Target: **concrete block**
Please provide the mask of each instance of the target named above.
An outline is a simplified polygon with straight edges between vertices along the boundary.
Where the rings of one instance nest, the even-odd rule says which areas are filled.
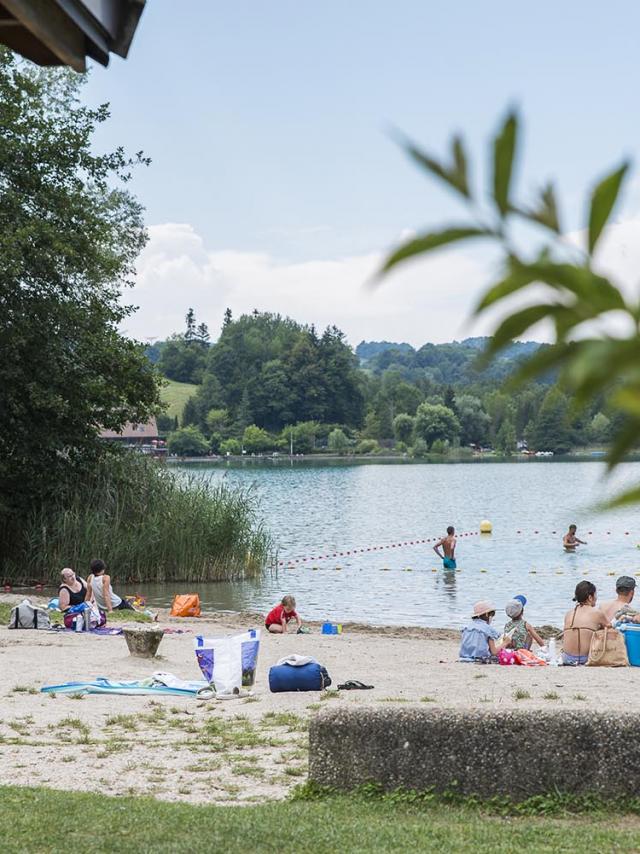
[[[506,795],[516,800],[556,791],[574,794],[595,794],[605,797],[640,794],[640,715],[585,711],[467,711],[427,709],[416,705],[399,708],[383,707],[335,708],[321,712],[312,719],[310,729],[310,781],[339,790],[348,790],[368,782],[376,782],[388,790],[399,788],[442,791],[451,790],[486,798]]]

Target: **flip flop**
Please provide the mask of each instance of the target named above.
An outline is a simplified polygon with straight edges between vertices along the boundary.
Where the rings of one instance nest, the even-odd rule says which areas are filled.
[[[369,690],[375,687],[372,685],[367,685],[359,681],[355,680],[350,680],[346,682],[337,686],[339,690]]]

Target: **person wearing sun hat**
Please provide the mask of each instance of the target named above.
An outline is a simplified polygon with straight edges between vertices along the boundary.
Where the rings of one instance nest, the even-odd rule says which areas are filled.
[[[515,649],[530,649],[533,639],[541,648],[544,644],[544,641],[531,625],[524,620],[524,604],[526,604],[526,597],[522,596],[516,596],[505,605],[505,614],[510,618],[504,629],[504,635],[509,638],[508,648]]]
[[[497,654],[496,641],[501,634],[490,624],[495,615],[496,609],[495,605],[487,600],[480,600],[474,604],[472,615],[468,624],[463,628],[459,656],[460,662],[489,663]]]

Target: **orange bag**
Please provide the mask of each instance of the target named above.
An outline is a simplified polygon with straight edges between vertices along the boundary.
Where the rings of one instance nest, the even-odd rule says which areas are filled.
[[[170,614],[170,616],[185,617],[199,617],[201,613],[199,594],[177,594],[174,598]]]

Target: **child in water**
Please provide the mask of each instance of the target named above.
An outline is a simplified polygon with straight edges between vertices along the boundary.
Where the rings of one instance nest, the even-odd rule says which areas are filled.
[[[265,626],[268,631],[272,633],[286,633],[288,624],[291,620],[295,620],[297,625],[297,630],[299,633],[302,627],[302,622],[295,609],[296,605],[295,597],[286,594],[282,599],[280,604],[275,606],[268,614],[265,619]]]
[[[488,663],[497,655],[496,641],[500,636],[498,631],[489,624],[495,615],[496,608],[490,601],[482,600],[474,604],[472,617],[469,623],[462,630],[462,636],[459,656],[459,660],[463,662]]]
[[[544,641],[531,625],[524,620],[523,612],[526,601],[525,597],[515,597],[506,604],[505,608],[505,612],[510,619],[505,626],[504,631],[504,635],[509,637],[509,643],[507,648],[516,649],[530,649],[532,641],[535,641],[540,647],[544,646]]]

